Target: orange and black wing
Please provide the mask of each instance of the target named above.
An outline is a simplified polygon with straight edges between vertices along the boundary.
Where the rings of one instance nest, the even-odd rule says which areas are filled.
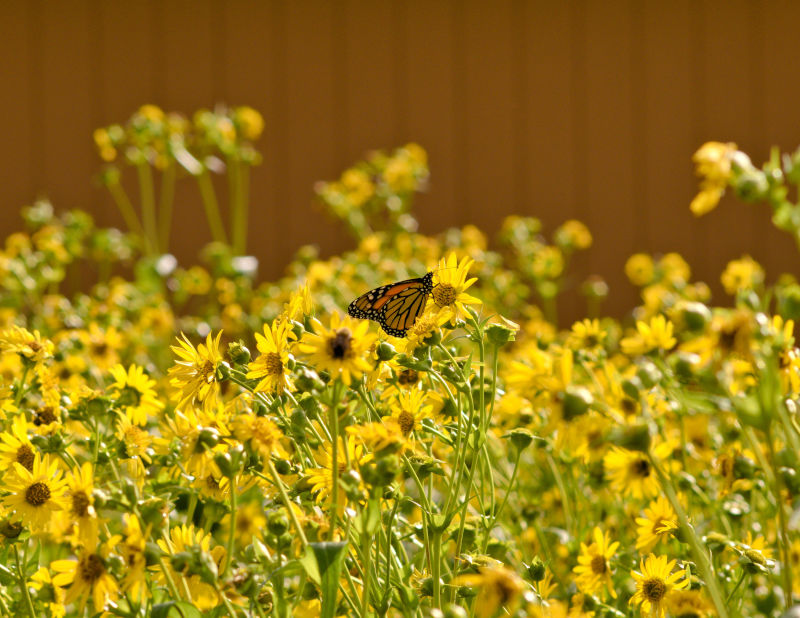
[[[366,293],[355,300],[348,306],[348,314],[359,319],[370,319],[378,322],[386,333],[396,337],[404,337],[407,331],[414,323],[425,307],[427,297],[432,291],[432,281],[433,273],[429,272],[423,277],[410,279],[376,288]]]

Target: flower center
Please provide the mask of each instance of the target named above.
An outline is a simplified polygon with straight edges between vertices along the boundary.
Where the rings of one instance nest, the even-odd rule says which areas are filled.
[[[652,604],[657,604],[663,599],[667,591],[666,583],[661,578],[652,578],[644,581],[642,590],[644,597]]]
[[[130,406],[138,406],[141,400],[142,394],[139,390],[130,386],[126,386],[120,393],[119,401],[120,405],[127,407]]]
[[[334,336],[328,339],[328,346],[330,355],[335,359],[344,359],[353,354],[351,344],[352,338],[349,329],[344,328],[337,331]]]
[[[94,354],[101,357],[105,356],[109,349],[108,344],[104,342],[100,342],[92,345],[92,350]]]
[[[449,306],[453,304],[456,298],[456,291],[451,284],[441,283],[435,287],[432,292],[434,300],[439,307]]]
[[[268,419],[264,417],[257,417],[252,425],[252,430],[253,440],[265,445],[270,446],[275,442],[275,435],[272,422]]]
[[[207,359],[199,369],[199,372],[201,376],[203,381],[209,384],[213,382],[215,378],[214,374],[215,372],[215,368],[214,363]]]
[[[265,367],[267,374],[272,376],[277,375],[282,375],[283,373],[284,366],[282,361],[280,355],[274,352],[270,352],[265,355],[264,360]]]
[[[409,411],[404,410],[398,415],[397,419],[401,430],[404,436],[408,436],[414,428],[415,424],[415,418]]]
[[[84,491],[77,491],[72,493],[72,511],[78,518],[88,516],[88,509],[90,505],[90,500]]]
[[[591,565],[592,572],[599,575],[605,574],[607,570],[607,563],[605,557],[601,555],[597,555],[592,558]]]
[[[398,383],[403,386],[416,384],[419,378],[417,371],[412,369],[405,369],[400,371],[398,375]]]
[[[220,487],[218,480],[211,474],[206,477],[205,483],[207,488],[213,492],[219,491]]]
[[[24,444],[18,448],[16,456],[16,461],[29,471],[33,470],[34,457],[34,453],[31,447],[27,444]]]
[[[90,554],[90,555],[81,560],[78,568],[79,570],[81,579],[85,582],[93,583],[105,573],[105,563],[101,557],[95,554]]]
[[[626,415],[635,414],[637,405],[633,399],[627,397],[623,397],[621,401],[621,405],[622,409]]]
[[[56,422],[57,418],[53,408],[48,406],[40,409],[35,413],[34,425],[38,426],[47,425]]]
[[[650,465],[648,461],[640,458],[631,463],[630,469],[634,476],[640,478],[644,479],[649,477],[651,472],[650,469]]]
[[[25,496],[26,502],[32,506],[37,507],[44,505],[51,498],[51,493],[49,488],[46,483],[36,482],[27,488]]]

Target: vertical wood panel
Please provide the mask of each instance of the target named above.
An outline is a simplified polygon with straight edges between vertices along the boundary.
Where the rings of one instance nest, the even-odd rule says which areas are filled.
[[[632,80],[630,59],[631,51],[632,16],[627,3],[615,1],[604,3],[587,3],[586,55],[587,59],[586,110],[588,117],[586,130],[587,182],[585,221],[596,236],[595,251],[591,256],[591,269],[595,272],[612,274],[621,272],[627,258],[634,248],[634,238],[640,231],[636,229],[635,202],[632,158],[633,140]],[[633,299],[628,290],[620,286],[612,292],[619,298],[623,294],[630,303]]]
[[[18,228],[20,224],[18,213],[20,207],[32,198],[36,190],[36,158],[37,146],[34,142],[35,126],[41,120],[33,116],[42,109],[34,104],[35,89],[31,81],[41,77],[36,67],[33,49],[39,42],[34,35],[33,22],[36,17],[30,6],[20,3],[5,3],[0,6],[0,57],[14,61],[5,63],[2,76],[3,94],[0,98],[0,118],[8,119],[3,125],[3,146],[0,150],[0,168],[10,175],[4,184],[2,202],[0,202],[0,222],[5,221],[8,227],[5,231]],[[4,246],[3,238],[0,247]]]
[[[429,192],[418,200],[416,210],[422,231],[436,231],[459,220],[460,205],[456,199],[457,174],[456,169],[455,78],[453,70],[454,60],[454,15],[447,3],[424,0],[409,0],[406,5],[406,30],[408,34],[407,52],[408,58],[405,80],[408,90],[407,98],[406,131],[401,141],[416,141],[428,151],[431,176]]]
[[[514,134],[512,102],[513,76],[511,71],[513,55],[512,43],[509,34],[512,23],[512,5],[510,0],[501,0],[493,3],[468,3],[456,9],[463,12],[464,72],[456,78],[464,80],[464,100],[455,103],[463,107],[468,120],[460,129],[465,135],[465,162],[464,175],[459,179],[466,191],[462,221],[473,223],[488,233],[493,233],[499,225],[497,212],[493,207],[498,191],[506,192],[514,183]]]

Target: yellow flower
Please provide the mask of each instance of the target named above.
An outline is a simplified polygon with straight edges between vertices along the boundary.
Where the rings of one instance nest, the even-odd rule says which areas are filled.
[[[533,274],[537,279],[556,279],[563,273],[564,265],[564,259],[561,250],[555,246],[544,246],[533,253],[532,259],[530,267]]]
[[[146,463],[151,463],[151,459],[148,453],[148,450],[154,438],[147,431],[132,423],[130,419],[125,414],[120,414],[117,429],[116,436],[123,444],[125,448],[125,455],[130,458],[139,459]]]
[[[421,429],[421,420],[425,418],[430,418],[433,409],[433,405],[423,405],[427,393],[419,389],[399,391],[396,400],[396,404],[390,417],[397,425],[400,431],[404,437],[408,438],[412,432],[417,431]]]
[[[460,575],[453,580],[452,584],[480,588],[475,604],[475,615],[479,618],[490,618],[496,615],[503,608],[513,608],[525,587],[523,580],[513,571],[501,565],[486,567],[479,567],[479,573]]]
[[[145,552],[147,535],[143,535],[138,518],[134,515],[126,513],[123,517],[125,539],[119,546],[120,552],[125,564],[125,574],[121,582],[122,591],[129,594],[134,601],[140,602],[150,593],[146,583],[146,559]]]
[[[347,195],[347,199],[353,207],[360,207],[374,195],[375,188],[370,176],[363,170],[356,168],[350,168],[343,173],[341,179],[341,184]]]
[[[294,387],[288,376],[287,364],[289,357],[288,344],[289,338],[292,334],[288,322],[275,320],[271,325],[263,325],[264,335],[256,333],[257,348],[261,354],[257,359],[249,364],[247,378],[260,380],[255,389],[257,391],[281,394],[285,390],[292,391]]]
[[[178,339],[179,346],[170,346],[179,359],[168,373],[171,378],[170,384],[181,391],[178,406],[196,405],[207,412],[212,410],[216,407],[220,390],[216,372],[219,365],[223,361],[219,346],[222,330],[213,340],[211,332],[207,335],[206,344],[199,344],[196,349],[183,334],[183,341]]]
[[[607,334],[606,330],[601,327],[599,320],[595,319],[586,319],[574,323],[571,329],[570,334],[567,340],[567,344],[574,350],[582,349],[590,352],[595,351],[601,348]]]
[[[729,262],[721,276],[721,282],[726,292],[731,295],[734,295],[740,291],[756,288],[764,283],[764,270],[759,264],[748,255],[746,255],[740,259]]]
[[[47,339],[43,338],[37,329],[32,333],[26,329],[16,326],[11,327],[0,331],[0,352],[7,352],[16,353],[25,360],[31,362],[40,363],[49,358],[52,357],[54,348],[53,343]]]
[[[77,524],[77,532],[76,537],[79,544],[86,548],[94,548],[97,544],[98,527],[99,521],[93,505],[94,501],[93,491],[94,487],[94,477],[91,463],[87,461],[83,463],[80,468],[73,470],[71,477],[67,480],[68,488],[66,495],[69,515],[72,521]]]
[[[309,357],[309,361],[319,370],[329,372],[332,379],[340,378],[344,384],[349,386],[353,380],[359,380],[364,372],[369,372],[372,368],[366,358],[377,336],[368,332],[369,322],[353,320],[348,316],[342,317],[337,312],[330,316],[330,328],[326,328],[318,319],[312,319],[313,332],[306,332],[298,346],[301,352]]]
[[[631,573],[636,582],[636,591],[629,601],[631,605],[639,605],[643,614],[645,614],[650,618],[663,618],[666,614],[666,606],[673,591],[685,589],[690,584],[685,570],[672,571],[676,564],[676,560],[668,561],[667,556],[656,556],[651,554],[646,558],[642,559],[640,565],[641,573],[635,571]]]
[[[619,542],[611,542],[609,531],[603,533],[599,527],[595,527],[593,531],[594,542],[589,545],[581,542],[581,553],[578,559],[579,564],[572,570],[576,575],[576,583],[579,589],[585,594],[596,594],[605,587],[613,599],[617,596],[612,583],[610,561],[619,546]]]
[[[733,143],[707,142],[697,150],[693,157],[696,167],[696,174],[702,177],[700,193],[692,200],[690,207],[695,216],[700,216],[714,209],[724,193],[732,172],[731,161],[737,156],[737,146]]]
[[[666,599],[668,610],[671,616],[690,618],[710,618],[716,615],[713,607],[708,600],[704,598],[700,590],[683,590],[673,589]]]
[[[60,587],[54,584],[48,567],[40,567],[30,578],[29,586],[38,591],[38,595],[42,598],[48,599],[45,603],[50,618],[63,618],[66,614],[66,609],[64,605],[65,597],[65,591]]]
[[[264,121],[262,115],[256,110],[247,106],[240,106],[234,110],[234,121],[245,139],[252,140],[257,140],[260,136],[264,127]]]
[[[633,285],[641,287],[649,284],[653,281],[655,272],[655,266],[652,257],[646,254],[640,253],[632,256],[628,259],[625,265],[625,271],[626,275]]]
[[[464,310],[464,305],[481,304],[480,300],[466,293],[466,290],[476,282],[478,278],[467,279],[470,267],[475,262],[470,257],[463,257],[459,263],[456,253],[452,252],[447,257],[440,260],[434,272],[432,302],[439,308],[448,308],[452,311],[453,317],[459,316]]]
[[[257,502],[251,501],[243,505],[239,505],[236,512],[235,533],[235,538],[241,547],[247,547],[252,545],[254,538],[261,539],[267,524],[267,519],[264,515],[261,505]],[[225,530],[230,530],[230,514],[226,514],[222,519],[220,523],[221,528]]]
[[[113,396],[117,397],[117,403],[132,423],[141,426],[146,426],[149,415],[155,416],[165,406],[159,401],[155,388],[156,382],[145,374],[143,368],[134,364],[129,367],[127,373],[123,366],[118,364],[111,368],[110,372],[115,381],[109,388]]]
[[[7,470],[13,473],[13,465],[15,462],[21,464],[26,470],[31,471],[33,470],[34,459],[37,451],[28,437],[27,432],[28,424],[24,414],[19,414],[13,420],[10,430],[0,434],[0,464],[3,470]]]
[[[651,551],[659,541],[668,539],[678,527],[677,518],[669,501],[664,496],[660,496],[644,510],[644,517],[636,518],[637,534],[636,549],[642,553]]]
[[[691,270],[689,265],[679,253],[668,253],[659,260],[659,267],[663,272],[663,276],[666,281],[674,285],[681,283],[687,283],[691,275]]]
[[[586,225],[579,221],[575,220],[568,220],[555,230],[554,236],[556,243],[560,246],[572,250],[584,250],[589,248],[592,243],[592,236]]]
[[[348,426],[345,431],[355,439],[361,441],[374,455],[379,456],[404,451],[406,447],[406,440],[397,423],[387,424],[379,422],[372,422],[363,424]]]
[[[170,528],[168,539],[158,539],[157,543],[161,550],[171,555],[187,552],[196,547],[211,560],[216,564],[218,571],[223,568],[226,558],[226,552],[223,546],[215,546],[212,550],[211,545],[212,536],[196,529],[193,525]],[[167,559],[165,564],[173,581],[185,581],[193,603],[200,611],[206,611],[222,603],[222,599],[213,586],[203,581],[199,575],[184,576],[177,573]],[[160,572],[157,578],[162,584],[166,583],[166,577]],[[179,593],[183,596],[183,586],[178,586]]]
[[[612,491],[620,495],[631,496],[638,499],[644,497],[654,497],[659,492],[659,485],[652,465],[646,454],[638,451],[631,451],[614,446],[604,459],[604,466]]]
[[[452,319],[453,315],[449,308],[443,308],[435,311],[428,310],[416,320],[414,324],[407,330],[405,339],[399,340],[397,346],[399,350],[406,354],[410,354],[419,347],[425,344],[426,340],[439,330],[441,327]]]
[[[315,454],[316,463],[321,467],[306,470],[306,479],[310,486],[312,494],[316,494],[316,502],[320,503],[325,501],[331,494],[333,487],[333,458],[332,447],[331,443],[325,443],[322,451]],[[363,445],[355,443],[349,436],[339,437],[337,453],[337,470],[340,478],[348,469],[348,461],[350,467],[358,472],[359,467],[372,459],[372,455],[364,452]],[[346,499],[340,482],[338,502],[339,508],[343,509]]]
[[[108,555],[112,546],[116,544],[121,537],[115,536],[99,547],[83,549],[77,560],[54,560],[50,565],[51,570],[57,573],[53,578],[54,584],[64,587],[69,586],[65,599],[66,604],[78,601],[81,614],[87,602],[91,596],[95,613],[102,611],[108,602],[115,602],[118,596],[118,585],[112,574],[108,571],[107,564]]]
[[[303,317],[311,313],[312,307],[312,300],[308,282],[307,282],[291,294],[289,300],[280,316],[276,318],[279,322],[285,319],[296,321],[302,321]]]
[[[81,331],[79,334],[81,341],[88,350],[91,364],[103,371],[110,369],[112,366],[119,362],[119,352],[123,347],[125,342],[121,333],[112,325],[104,331],[96,322],[92,321],[89,325],[88,331]]]
[[[673,336],[674,325],[662,315],[652,317],[649,323],[642,321],[636,321],[637,334],[631,337],[624,338],[620,343],[623,353],[630,356],[645,354],[654,350],[670,350],[678,342]]]
[[[269,462],[273,454],[283,457],[288,456],[281,444],[284,435],[275,423],[266,416],[258,416],[248,413],[238,415],[233,423],[237,439],[243,442],[249,442],[253,451],[259,453],[265,462]]]
[[[48,456],[41,458],[37,453],[30,471],[17,462],[13,464],[15,474],[4,478],[5,489],[11,493],[3,499],[3,505],[14,513],[14,519],[20,520],[34,532],[46,531],[51,525],[55,512],[65,509],[64,487],[65,481],[60,479],[61,473],[58,469],[58,460],[51,461]]]

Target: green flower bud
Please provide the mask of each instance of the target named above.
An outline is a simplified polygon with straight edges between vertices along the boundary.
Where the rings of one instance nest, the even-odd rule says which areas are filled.
[[[395,356],[396,352],[395,348],[390,343],[383,341],[378,345],[377,350],[377,354],[379,359],[384,362],[392,360]]]
[[[497,347],[503,346],[507,343],[515,340],[515,330],[506,325],[498,324],[490,324],[486,330],[487,337],[490,343]]]
[[[224,381],[230,379],[230,365],[225,361],[221,361],[217,366],[216,373],[216,377],[218,381]]]
[[[649,450],[651,442],[650,432],[648,426],[644,424],[639,425],[621,426],[617,426],[612,429],[609,434],[609,441],[613,444],[631,450],[646,452]]]
[[[270,514],[267,521],[267,528],[270,533],[276,536],[282,536],[289,528],[289,521],[283,509]]]
[[[533,561],[528,567],[528,572],[533,582],[538,582],[544,579],[546,569],[543,561],[537,556]]]
[[[530,445],[535,438],[535,435],[527,429],[523,428],[516,428],[503,437],[509,438],[512,444],[518,451],[522,451]]]
[[[250,351],[241,341],[237,341],[230,344],[228,348],[228,354],[232,362],[237,365],[245,365],[250,362],[251,356]]]
[[[564,393],[563,398],[562,407],[564,420],[569,421],[586,413],[593,402],[593,398],[591,392],[585,387],[570,385]]]

